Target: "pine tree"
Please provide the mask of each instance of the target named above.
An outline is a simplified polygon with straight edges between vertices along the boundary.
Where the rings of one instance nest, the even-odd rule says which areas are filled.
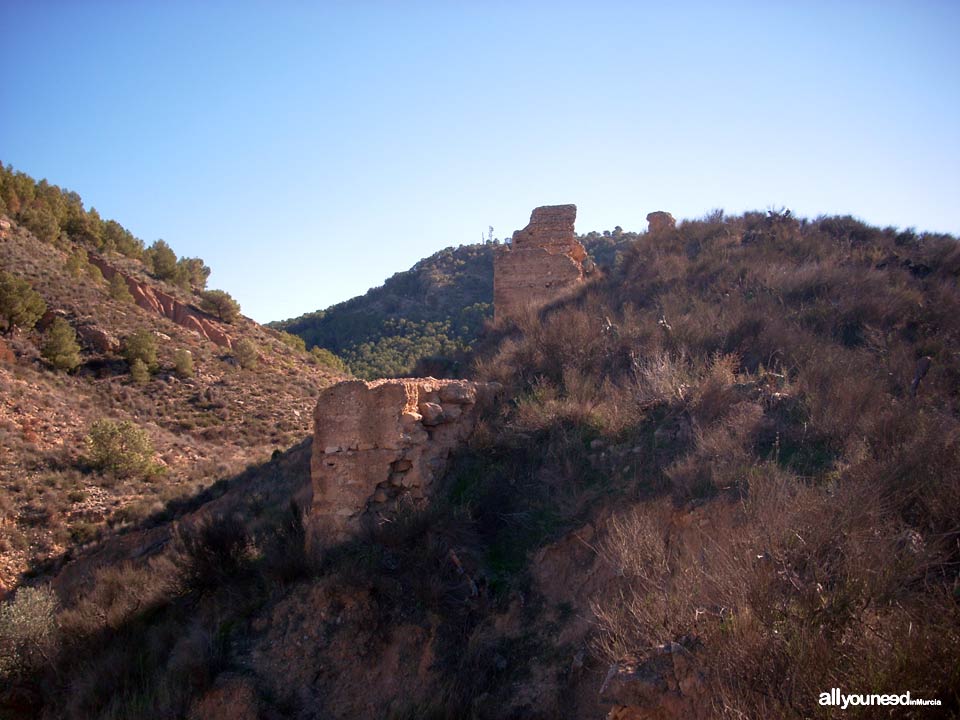
[[[136,360],[140,360],[147,368],[152,370],[157,365],[157,349],[155,336],[149,331],[145,329],[141,329],[124,339],[123,354],[126,360],[132,365]]]
[[[7,272],[0,270],[0,330],[5,334],[10,334],[16,326],[25,329],[31,329],[46,311],[46,304],[39,295],[32,288],[29,283]]]
[[[123,302],[134,302],[133,296],[130,292],[127,284],[121,273],[115,273],[110,282],[109,294],[112,299]]]
[[[212,290],[201,293],[202,305],[204,310],[216,316],[225,323],[232,323],[240,316],[240,306],[228,293],[222,290]]]
[[[72,277],[78,278],[83,274],[88,264],[88,257],[86,251],[81,248],[77,248],[68,258],[65,265],[66,269]]]
[[[153,274],[158,278],[162,280],[170,280],[175,277],[177,270],[177,258],[171,247],[167,243],[161,239],[152,244],[147,252],[152,262]]]
[[[64,318],[56,317],[52,323],[48,332],[46,341],[43,347],[42,354],[56,369],[68,372],[80,365],[80,347],[76,339],[76,334],[73,328]]]
[[[143,385],[150,381],[150,372],[146,364],[140,359],[138,358],[133,360],[130,366],[130,374],[133,382],[139,385]]]

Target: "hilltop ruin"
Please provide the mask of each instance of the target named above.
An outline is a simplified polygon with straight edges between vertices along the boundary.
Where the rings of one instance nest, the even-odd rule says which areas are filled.
[[[497,247],[494,258],[494,321],[515,320],[527,313],[570,294],[583,283],[594,267],[584,248],[576,238],[574,230],[577,209],[574,204],[538,207],[532,212],[530,222],[524,229],[515,232],[510,244]]]

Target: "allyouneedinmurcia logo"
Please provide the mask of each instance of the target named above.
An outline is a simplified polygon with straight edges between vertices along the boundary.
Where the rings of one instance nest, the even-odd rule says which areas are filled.
[[[819,702],[820,706],[833,706],[844,710],[851,706],[940,706],[942,702],[938,699],[927,699],[911,698],[910,692],[899,694],[843,694],[839,688],[834,688],[830,691],[820,693]]]

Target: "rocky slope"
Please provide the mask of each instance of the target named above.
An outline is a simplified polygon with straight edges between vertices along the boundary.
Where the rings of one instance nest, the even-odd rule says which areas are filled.
[[[27,230],[7,218],[0,241],[0,267],[29,283],[47,304],[47,313],[35,329],[1,339],[0,376],[0,592],[13,586],[24,572],[55,561],[98,536],[163,513],[170,503],[189,496],[308,436],[314,399],[319,390],[341,376],[281,341],[280,335],[244,318],[228,326],[200,310],[197,296],[149,278],[137,261],[114,254],[90,255],[90,264],[100,272],[84,269],[76,276],[67,270],[68,261],[80,246],[69,241],[55,245],[39,241]],[[102,418],[128,420],[147,431],[156,452],[157,477],[136,480],[111,478],[87,469],[85,439],[94,421]],[[51,319],[63,317],[78,334],[81,364],[73,373],[55,372],[40,354]],[[157,348],[157,367],[145,384],[134,383],[120,351],[124,339],[143,329],[153,335]],[[255,368],[241,369],[230,347],[240,340],[251,342],[259,359]],[[116,273],[124,279],[132,299],[112,300],[109,281]],[[174,369],[176,352],[189,351],[194,369],[188,378]]]
[[[785,213],[751,214],[681,224],[661,223],[632,243],[619,266],[566,300],[484,342],[473,358],[471,383],[497,383],[499,400],[468,410],[470,433],[445,451],[426,504],[397,508],[307,551],[309,525],[334,512],[356,519],[365,494],[413,468],[392,466],[425,424],[458,412],[444,406],[440,382],[350,383],[319,398],[315,438],[245,472],[173,522],[107,539],[66,566],[48,589],[18,597],[18,608],[38,629],[17,650],[20,664],[0,693],[3,710],[22,717],[359,718],[614,718],[618,720],[827,717],[817,698],[825,687],[861,688],[941,700],[941,707],[897,708],[901,717],[953,717],[960,711],[960,534],[960,250],[956,238],[870,228],[847,217],[799,221]],[[362,444],[393,446],[373,463],[359,465]],[[332,455],[345,472],[309,471]],[[357,503],[350,483],[373,469]]]

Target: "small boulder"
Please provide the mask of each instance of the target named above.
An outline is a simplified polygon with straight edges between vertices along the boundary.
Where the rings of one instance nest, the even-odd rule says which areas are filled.
[[[474,403],[476,396],[476,390],[473,384],[463,383],[452,383],[441,386],[439,392],[439,397],[442,403],[459,404],[463,404]]]
[[[83,343],[93,350],[99,353],[115,353],[120,351],[121,344],[119,339],[105,330],[95,325],[82,325],[77,328],[77,333]]]
[[[419,412],[422,416],[422,424],[426,426],[434,426],[440,424],[443,420],[443,409],[441,405],[431,402],[425,402],[420,404],[418,408]]]

